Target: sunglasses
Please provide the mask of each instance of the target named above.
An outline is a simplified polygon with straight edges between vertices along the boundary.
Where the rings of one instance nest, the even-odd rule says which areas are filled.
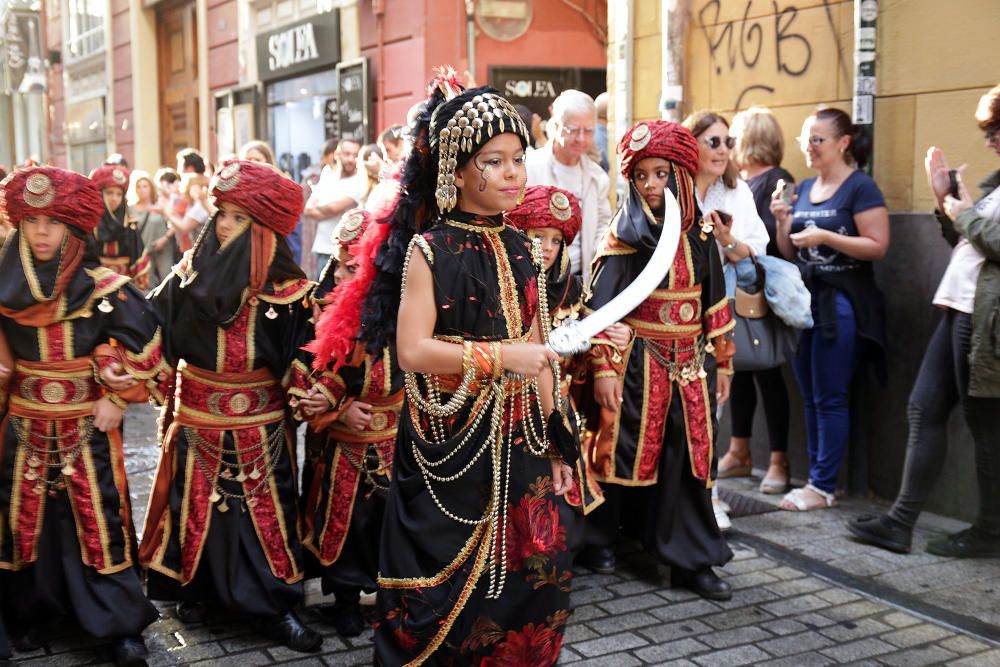
[[[724,143],[726,148],[730,150],[734,148],[736,141],[734,137],[730,136],[722,137],[718,136],[706,137],[702,140],[710,149],[715,150],[719,148]]]

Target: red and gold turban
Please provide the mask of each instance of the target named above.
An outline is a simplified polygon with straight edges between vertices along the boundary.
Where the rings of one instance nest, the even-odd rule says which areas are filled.
[[[582,214],[578,199],[571,193],[558,187],[537,185],[526,188],[522,203],[515,208],[506,212],[507,221],[516,228],[525,231],[532,229],[549,227],[559,229],[562,233],[565,246],[571,244],[579,231],[582,223]]]
[[[621,160],[620,171],[625,178],[630,179],[635,165],[644,158],[659,157],[683,167],[693,178],[698,171],[699,151],[697,140],[688,129],[677,123],[666,121],[647,121],[635,124],[622,138],[618,145],[618,150]]]
[[[104,165],[92,171],[89,178],[97,185],[100,190],[103,190],[115,187],[122,189],[123,192],[128,189],[130,173],[129,170],[119,165]]]
[[[270,166],[246,160],[231,159],[226,161],[211,179],[210,192],[215,198],[216,204],[231,203],[244,209],[256,222],[269,228],[285,237],[293,231],[304,208],[304,193],[300,186]]]
[[[363,208],[354,208],[344,213],[336,229],[336,236],[334,241],[340,245],[341,250],[353,256],[357,255],[362,238],[372,219],[371,213]]]
[[[104,211],[104,203],[100,191],[94,182],[80,174],[54,167],[27,167],[14,172],[3,181],[0,202],[0,214],[12,225],[16,225],[25,217],[45,215],[90,234],[95,229]]]

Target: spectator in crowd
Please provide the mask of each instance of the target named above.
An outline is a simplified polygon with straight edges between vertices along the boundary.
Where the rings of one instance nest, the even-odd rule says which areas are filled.
[[[536,119],[540,122],[540,117],[525,105],[521,104],[514,104],[513,107],[525,124],[527,128],[531,129]],[[525,152],[530,152],[536,148],[536,143],[535,138],[532,133],[529,137],[529,144]]]
[[[888,514],[858,517],[847,525],[853,536],[891,551],[910,552],[912,529],[943,466],[947,446],[946,427],[953,407],[960,403],[974,442],[979,498],[978,517],[970,528],[928,543],[927,552],[950,557],[1000,557],[1000,454],[996,445],[1000,429],[1000,362],[996,356],[994,320],[1000,292],[1000,169],[979,183],[984,195],[974,204],[964,183],[959,183],[957,195],[952,191],[949,164],[940,148],[930,147],[925,163],[929,184],[937,203],[937,214],[944,236],[955,248],[932,303],[945,311],[927,348],[909,400],[909,435],[901,490]],[[975,116],[990,151],[1000,157],[1000,84],[981,98]]]
[[[183,253],[190,249],[212,214],[209,210],[208,197],[209,179],[203,175],[194,173],[188,175],[184,181],[183,192],[185,204],[185,212],[177,229],[175,236],[179,250]]]
[[[799,183],[792,205],[772,194],[771,210],[776,221],[778,247],[784,257],[796,263],[811,294],[814,326],[804,330],[793,365],[804,403],[809,472],[808,484],[785,495],[779,506],[790,511],[807,511],[834,506],[836,481],[850,434],[849,391],[859,360],[873,360],[879,380],[885,380],[884,302],[874,279],[873,263],[885,257],[890,237],[888,214],[884,198],[874,180],[862,171],[870,155],[871,137],[858,130],[844,110],[822,107],[805,120],[799,141],[807,163],[818,175]]]
[[[366,179],[364,196],[362,198],[362,203],[367,200],[368,196],[378,184],[386,165],[382,158],[382,154],[381,150],[377,144],[368,144],[363,147],[359,155],[363,168],[361,176]]]
[[[128,215],[138,221],[141,238],[150,260],[150,270],[149,285],[154,288],[168,275],[174,262],[173,249],[173,228],[168,224],[159,202],[156,189],[148,172],[137,170],[132,172],[129,190],[127,197],[129,206]]]
[[[177,153],[177,160],[178,162],[177,171],[182,174],[189,173],[204,175],[206,171],[206,165],[203,157],[195,148],[186,148]]]
[[[6,165],[2,164],[0,164],[0,180],[2,180],[7,177],[8,171]]]
[[[548,144],[527,154],[528,185],[547,185],[560,187],[574,194],[580,202],[583,215],[583,221],[580,233],[569,247],[569,255],[573,272],[582,276],[585,285],[590,281],[590,265],[600,240],[610,221],[612,213],[608,196],[609,178],[599,165],[588,158],[587,154],[593,146],[597,115],[593,99],[585,93],[571,89],[560,94],[553,103],[553,140]]]
[[[787,455],[789,420],[789,399],[781,367],[760,371],[736,371],[732,382],[731,397],[732,434],[728,452],[719,460],[718,473],[720,478],[750,475],[752,468],[750,442],[757,398],[754,382],[760,391],[769,435],[770,459],[767,471],[760,485],[760,491],[768,495],[788,492],[789,474]],[[753,107],[733,117],[730,135],[736,140],[732,156],[751,192],[756,210],[768,233],[767,255],[780,256],[776,242],[775,219],[770,210],[771,196],[780,181],[793,184],[795,178],[780,165],[783,157],[784,142],[780,126],[772,113],[766,108]]]
[[[343,138],[338,142],[330,156],[332,163],[325,166],[323,172],[306,205],[304,216],[316,223],[316,232],[312,247],[317,269],[321,270],[326,264],[334,251],[333,233],[343,213],[351,208],[358,206],[366,193],[367,183],[366,174],[357,169],[358,157],[361,146],[357,140],[352,138]],[[324,148],[324,162],[327,156]]]
[[[608,142],[607,111],[608,112],[609,95],[606,91],[597,96],[595,100],[595,105],[597,113],[597,122],[595,128],[594,143],[600,155],[599,164],[606,173],[609,169]]]
[[[389,127],[382,132],[377,139],[377,145],[380,151],[383,161],[389,165],[395,165],[401,162],[405,156],[405,147],[404,137],[406,130],[404,126],[396,124]]]
[[[703,220],[710,221],[724,262],[734,263],[753,254],[765,254],[768,239],[767,232],[756,210],[752,194],[746,182],[738,177],[738,170],[730,156],[734,141],[729,132],[728,123],[724,117],[711,111],[699,111],[685,119],[683,123],[698,141],[699,163],[695,179],[695,195]],[[719,499],[717,487],[713,487],[712,496],[716,519],[721,530],[728,530],[731,526],[725,507]],[[720,463],[718,475],[723,477],[725,472]]]
[[[120,166],[127,170],[129,169],[129,164],[126,158],[120,153],[115,152],[109,155],[103,164],[108,165]]]
[[[239,158],[275,167],[274,151],[266,141],[260,140],[252,140],[242,147],[239,154]],[[297,263],[301,262],[302,236],[302,221],[300,220],[293,231],[286,238],[293,256]],[[283,174],[290,178],[289,173]]]

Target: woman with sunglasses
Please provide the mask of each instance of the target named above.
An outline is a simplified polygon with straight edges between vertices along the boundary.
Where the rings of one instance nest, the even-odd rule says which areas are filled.
[[[875,181],[862,171],[870,155],[871,141],[841,109],[821,108],[805,120],[799,142],[807,163],[818,174],[799,183],[792,204],[783,201],[776,190],[770,208],[776,220],[778,246],[783,256],[798,265],[812,297],[813,328],[804,329],[793,367],[803,397],[809,465],[809,483],[786,494],[779,506],[790,511],[806,511],[834,506],[836,481],[850,434],[849,389],[860,360],[872,360],[881,383],[885,380],[884,300],[874,280],[873,263],[885,257],[890,237],[888,213],[884,199]]]
[[[699,111],[685,118],[683,125],[690,130],[698,141],[699,155],[698,171],[695,177],[695,192],[699,209],[704,220],[711,222],[723,261],[734,263],[749,256],[766,254],[769,237],[767,230],[757,211],[752,192],[746,182],[739,178],[737,167],[730,157],[736,140],[729,134],[729,124],[723,116],[711,111]],[[730,456],[727,464],[725,457],[719,465],[718,477],[727,477],[750,474],[749,465]],[[718,491],[713,486],[713,502],[717,521],[721,530],[728,530],[731,525],[724,506],[718,499]]]
[[[983,195],[975,203],[959,177],[957,192],[953,189],[947,160],[940,148],[930,147],[925,162],[928,181],[937,203],[937,214],[945,239],[955,247],[932,303],[944,311],[927,348],[908,402],[909,434],[901,490],[888,514],[860,516],[847,524],[852,536],[890,551],[910,552],[913,528],[943,466],[948,444],[945,430],[953,408],[960,403],[974,442],[979,498],[978,516],[970,528],[928,542],[926,549],[931,554],[950,557],[1000,557],[1000,463],[996,435],[1000,430],[1000,360],[995,353],[995,322],[1000,285],[1000,169],[979,183]],[[1000,84],[981,97],[975,116],[991,153],[1000,157]]]

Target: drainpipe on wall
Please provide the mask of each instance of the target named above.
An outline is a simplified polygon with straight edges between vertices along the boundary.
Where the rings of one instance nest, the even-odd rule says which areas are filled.
[[[859,126],[859,131],[866,134],[870,140],[874,143],[874,104],[876,88],[876,28],[878,12],[878,0],[854,0],[855,40],[854,62],[855,62],[853,108],[853,122]],[[866,171],[871,175],[873,167],[873,161],[870,157]]]
[[[376,22],[377,44],[377,69],[376,92],[377,105],[376,118],[377,125],[373,123],[373,127],[380,127],[386,124],[384,105],[385,95],[385,71],[384,34],[385,0],[373,0],[373,11]]]
[[[477,81],[476,66],[475,33],[475,24],[474,20],[475,4],[474,0],[465,0],[466,14],[467,50],[468,70],[473,80]]]
[[[611,37],[611,57],[614,80],[611,88],[613,105],[611,109],[613,124],[609,123],[609,160],[611,160],[618,141],[632,125],[633,79],[633,32],[634,0],[620,0],[614,5],[609,5],[609,11],[614,6],[614,33]],[[612,205],[615,206],[626,191],[627,185],[622,180],[617,168],[612,168],[609,174],[612,180]]]
[[[678,122],[683,118],[684,41],[689,4],[687,0],[661,0],[661,96],[659,102],[659,108],[662,119]]]

